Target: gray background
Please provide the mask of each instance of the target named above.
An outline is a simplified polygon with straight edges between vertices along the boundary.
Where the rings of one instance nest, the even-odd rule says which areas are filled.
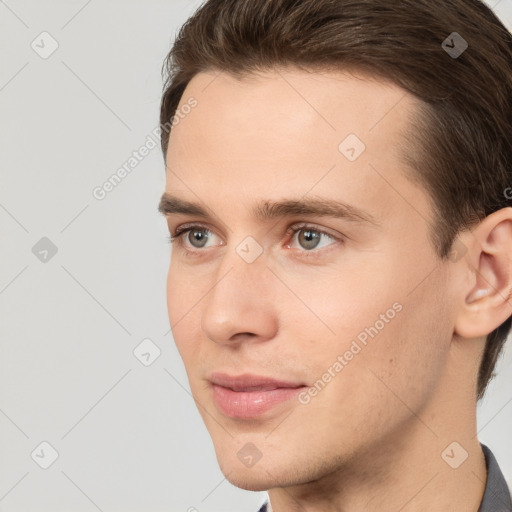
[[[161,86],[160,67],[178,28],[201,2],[180,0],[43,1],[0,0],[0,144],[2,183],[0,198],[2,269],[0,276],[0,303],[2,310],[0,356],[0,512],[54,511],[190,511],[255,511],[267,494],[246,492],[231,485],[219,470],[211,440],[191,397],[184,368],[169,331],[165,289],[170,250],[165,222],[155,210],[165,183],[163,163],[158,145],[101,201],[92,196],[93,189],[103,184],[146,140],[157,125]],[[479,436],[494,452],[512,487],[512,348],[509,340],[495,379],[478,411]],[[148,337],[162,352],[148,367],[135,357],[133,350]],[[512,0],[490,2],[507,25],[512,27]],[[56,461],[45,470],[39,465],[51,462],[51,451],[43,443],[47,442],[59,453]],[[34,40],[39,52],[48,52],[55,39],[58,49],[45,59],[30,46]],[[53,256],[50,244],[41,238],[47,237],[58,251]]]

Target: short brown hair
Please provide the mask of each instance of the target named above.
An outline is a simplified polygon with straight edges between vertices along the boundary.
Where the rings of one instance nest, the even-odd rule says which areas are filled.
[[[432,244],[440,258],[449,258],[457,233],[474,225],[493,212],[512,205],[512,195],[505,192],[512,184],[512,36],[490,8],[478,0],[208,0],[182,26],[164,63],[165,81],[160,113],[161,145],[165,157],[169,140],[170,124],[188,82],[199,72],[212,70],[225,71],[237,76],[243,76],[256,71],[288,66],[309,70],[323,68],[360,70],[400,86],[419,100],[407,139],[415,149],[402,156],[412,171],[409,177],[423,185],[433,201],[435,222],[430,231]],[[477,396],[479,401],[484,394],[511,326],[511,317],[488,335],[478,377]],[[450,55],[447,49],[455,46],[454,40],[469,44],[461,55]]]

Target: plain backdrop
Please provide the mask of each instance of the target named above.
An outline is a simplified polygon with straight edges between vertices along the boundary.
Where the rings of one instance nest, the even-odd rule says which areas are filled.
[[[234,488],[220,472],[211,440],[190,393],[186,373],[171,336],[166,307],[166,277],[170,252],[165,221],[155,210],[165,183],[162,155],[157,145],[103,200],[92,194],[143,145],[158,124],[162,62],[179,27],[201,2],[184,0],[82,0],[50,1],[8,0],[0,2],[0,141],[2,184],[0,191],[1,259],[0,288],[0,512],[86,512],[93,511],[116,512],[197,511],[202,512],[255,511],[267,495]],[[510,485],[512,482],[512,351],[510,340],[497,368],[499,372],[478,410],[479,439],[493,449]],[[512,20],[512,0],[490,3],[510,28]]]

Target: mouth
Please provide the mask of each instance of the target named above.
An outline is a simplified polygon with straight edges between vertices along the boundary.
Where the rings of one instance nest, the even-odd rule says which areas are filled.
[[[250,386],[220,386],[236,392],[242,392],[265,391],[270,391],[280,389],[294,389],[298,387],[302,387],[303,386],[285,387],[281,387],[276,385],[266,384],[268,385]]]
[[[236,376],[231,376],[225,373],[216,372],[210,375],[209,381],[213,384],[236,391],[269,391],[284,388],[296,388],[306,385],[302,382],[286,381],[279,379],[247,373]]]
[[[292,399],[302,390],[308,387],[302,383],[284,381],[266,377],[248,374],[232,377],[226,374],[215,373],[210,378],[213,395],[213,400],[220,412],[229,417],[240,419],[249,419],[265,414],[279,405],[290,404]]]

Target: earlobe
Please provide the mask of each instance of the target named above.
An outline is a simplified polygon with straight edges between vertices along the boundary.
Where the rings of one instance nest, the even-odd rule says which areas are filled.
[[[512,207],[507,207],[493,213],[480,222],[476,228],[466,234],[466,245],[469,247],[467,257],[456,264],[461,265],[461,270],[469,272],[470,278],[466,287],[461,290],[460,305],[454,328],[455,333],[464,338],[474,338],[486,336],[498,327],[512,315]]]

